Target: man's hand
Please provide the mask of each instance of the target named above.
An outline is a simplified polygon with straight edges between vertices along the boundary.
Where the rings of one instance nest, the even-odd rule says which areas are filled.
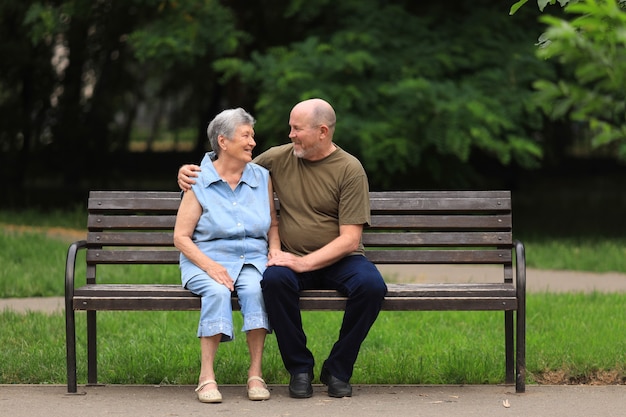
[[[288,268],[294,271],[299,273],[308,271],[309,267],[306,261],[306,257],[298,256],[284,251],[280,251],[272,254],[268,261],[267,266],[283,266]]]
[[[270,249],[268,252],[268,260],[270,260],[274,258],[274,257],[278,257],[282,255],[284,252],[279,248],[277,249]]]
[[[193,164],[187,164],[180,167],[178,173],[177,181],[180,188],[184,191],[188,191],[195,182],[194,178],[198,177],[197,171],[198,172],[202,171],[201,170],[200,166]]]

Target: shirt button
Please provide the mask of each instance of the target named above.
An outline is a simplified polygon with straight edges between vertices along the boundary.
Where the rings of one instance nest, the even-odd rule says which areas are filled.
[[[241,223],[238,223],[237,226],[240,227],[241,225]]]
[[[241,254],[240,259],[243,259],[245,257],[242,255]]]
[[[233,202],[233,206],[236,206],[238,204],[235,202]]]

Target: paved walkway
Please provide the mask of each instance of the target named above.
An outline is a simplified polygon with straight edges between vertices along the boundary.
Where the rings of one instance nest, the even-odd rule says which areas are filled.
[[[8,417],[31,417],[36,416],[59,417],[111,416],[156,417],[220,415],[262,417],[285,416],[364,417],[368,416],[415,417],[475,416],[480,417],[520,416],[573,417],[626,417],[626,386],[528,386],[525,394],[515,394],[514,387],[493,385],[473,385],[467,386],[355,385],[352,398],[337,399],[327,397],[324,386],[314,385],[314,397],[307,399],[288,398],[287,387],[283,385],[270,386],[272,399],[261,402],[252,402],[245,397],[245,386],[233,385],[220,386],[225,401],[220,404],[203,404],[197,401],[192,386],[170,386],[112,385],[100,387],[79,387],[80,395],[66,394],[66,387],[57,385],[0,385],[0,415]]]

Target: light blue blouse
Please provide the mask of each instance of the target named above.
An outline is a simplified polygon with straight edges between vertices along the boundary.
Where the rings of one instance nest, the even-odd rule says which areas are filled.
[[[192,189],[202,207],[202,214],[191,238],[206,255],[226,268],[232,279],[236,280],[244,264],[252,264],[262,273],[266,268],[268,249],[268,232],[271,221],[269,207],[268,185],[270,180],[268,170],[254,163],[247,163],[240,181],[234,191],[217,173],[212,162],[215,157],[215,152],[207,152],[201,163],[201,171]],[[194,276],[205,273],[181,253],[180,258],[181,277],[183,286]]]

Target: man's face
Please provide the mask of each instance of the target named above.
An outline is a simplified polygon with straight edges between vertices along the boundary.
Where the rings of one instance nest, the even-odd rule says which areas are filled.
[[[314,159],[321,147],[320,131],[319,126],[312,125],[310,118],[307,112],[297,108],[296,108],[291,112],[289,121],[290,131],[289,137],[294,145],[294,155],[300,158],[307,159]]]

